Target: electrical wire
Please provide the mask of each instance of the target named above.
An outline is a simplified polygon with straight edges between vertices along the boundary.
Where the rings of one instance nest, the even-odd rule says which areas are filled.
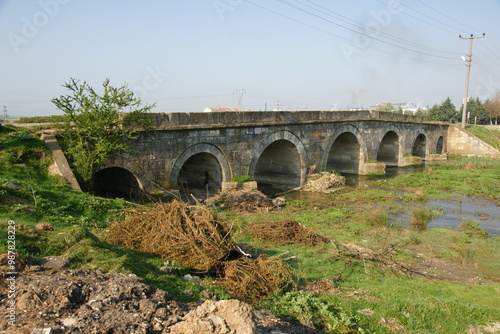
[[[298,0],[294,0],[297,2],[330,17],[336,18],[341,21],[355,27],[364,29],[365,31],[369,31],[370,27],[364,24],[362,24],[345,16],[335,12],[310,0],[304,0],[316,7],[305,4]],[[433,52],[437,52],[455,56],[459,53],[454,53],[449,51],[438,49],[422,45],[388,34],[382,31],[376,32],[383,37],[391,40],[397,42],[401,43],[421,49],[425,49]]]
[[[361,31],[357,31],[339,23],[328,19],[316,14],[306,10],[293,4],[292,4],[285,0],[277,0],[277,1],[297,10],[303,12],[320,19],[344,29],[366,37],[397,48],[419,54],[434,57],[446,59],[455,59],[452,57],[437,55],[413,49],[390,42],[381,39],[370,35]]]

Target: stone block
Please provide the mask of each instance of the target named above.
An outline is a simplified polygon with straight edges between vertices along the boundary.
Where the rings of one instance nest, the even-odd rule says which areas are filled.
[[[373,174],[380,175],[385,175],[386,173],[386,164],[382,162],[373,162],[369,163],[362,163],[360,164],[359,173],[361,175],[375,175]]]

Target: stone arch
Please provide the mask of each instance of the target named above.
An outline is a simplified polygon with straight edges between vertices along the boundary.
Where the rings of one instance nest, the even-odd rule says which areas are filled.
[[[292,133],[288,131],[277,131],[268,136],[259,146],[255,152],[250,164],[249,175],[256,180],[258,184],[261,188],[266,186],[278,189],[292,189],[303,185],[305,181],[307,161],[308,161],[307,154],[304,146],[300,139]]]
[[[380,162],[384,162],[388,166],[398,166],[403,152],[402,147],[402,132],[398,127],[392,124],[385,128],[380,138],[379,145],[377,151],[377,156],[376,160]]]
[[[424,161],[427,156],[428,151],[427,144],[427,140],[428,136],[425,130],[421,129],[417,134],[417,135],[414,140],[412,146],[412,155],[420,157]]]
[[[140,201],[144,196],[141,183],[137,177],[130,171],[124,168],[115,166],[113,167],[109,167],[98,170],[93,176],[93,184],[94,192],[97,196],[116,198],[122,198]]]
[[[358,174],[359,172],[360,163],[364,161],[367,154],[367,148],[360,131],[354,125],[346,124],[337,129],[329,140],[324,154],[321,168],[324,170],[334,170],[343,173]]]
[[[176,185],[178,189],[185,192],[186,194],[193,193],[200,196],[208,194],[212,195],[220,190],[223,182],[231,180],[231,169],[228,160],[224,154],[217,146],[207,143],[198,143],[185,150],[177,159],[173,165],[169,180],[171,185]]]
[[[437,139],[435,153],[438,154],[443,154],[444,150],[444,138],[443,136],[439,136],[438,141]]]

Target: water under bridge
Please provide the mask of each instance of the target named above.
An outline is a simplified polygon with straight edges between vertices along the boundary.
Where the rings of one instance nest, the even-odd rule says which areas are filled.
[[[133,142],[130,152],[115,154],[104,167],[97,171],[94,177],[94,185],[97,192],[104,195],[119,196],[133,196],[143,191],[150,192],[162,189],[208,190],[213,193],[221,189],[223,183],[237,176],[248,175],[257,181],[258,185],[286,189],[290,189],[304,185],[307,173],[325,171],[358,174],[383,173],[386,166],[405,166],[426,160],[443,159],[447,152],[448,124],[424,121],[421,117],[393,113],[361,111],[297,111],[293,112],[228,112],[151,114],[156,124],[154,131],[141,133]]]

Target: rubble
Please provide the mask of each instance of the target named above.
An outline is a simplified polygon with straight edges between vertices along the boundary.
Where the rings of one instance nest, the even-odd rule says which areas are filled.
[[[206,300],[190,303],[182,303],[173,299],[168,293],[146,284],[144,280],[130,273],[130,275],[87,270],[60,269],[56,270],[48,269],[32,271],[29,265],[16,279],[16,313],[15,326],[9,326],[7,315],[8,286],[6,280],[0,280],[0,329],[5,329],[7,334],[29,334],[36,330],[50,330],[53,334],[72,333],[121,333],[125,334],[142,333],[158,334],[163,333],[216,333],[220,334],[241,333],[258,333],[262,334],[281,333],[295,334],[302,333],[320,333],[311,329],[298,325],[294,325],[288,320],[276,317],[268,311],[257,311],[247,304],[238,300],[226,300],[220,301]],[[209,328],[211,331],[200,331]]]

